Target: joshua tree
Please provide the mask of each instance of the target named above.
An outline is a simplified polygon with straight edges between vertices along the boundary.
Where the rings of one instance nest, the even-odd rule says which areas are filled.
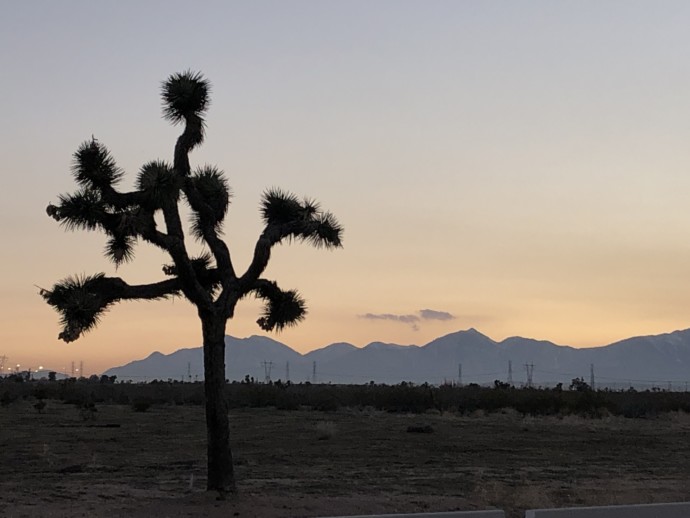
[[[305,241],[318,247],[335,248],[341,246],[342,229],[331,213],[322,211],[317,203],[274,188],[263,192],[260,208],[265,226],[256,243],[251,264],[242,275],[235,272],[228,247],[222,238],[222,225],[230,202],[231,192],[221,171],[211,165],[191,170],[188,153],[203,142],[205,126],[204,115],[209,103],[209,83],[200,73],[187,72],[170,76],[162,85],[163,116],[174,124],[184,123],[184,130],[177,140],[172,165],[163,161],[152,161],[143,166],[138,174],[136,190],[121,193],[115,186],[124,175],[104,145],[94,138],[83,143],[75,153],[72,173],[80,188],[73,194],[60,195],[57,205],[49,204],[46,212],[68,230],[102,230],[108,237],[104,255],[117,266],[134,258],[134,245],[141,239],[167,252],[173,262],[161,268],[168,278],[151,284],[131,285],[120,278],[99,275],[68,277],[39,294],[61,315],[59,339],[71,342],[95,327],[108,307],[122,300],[161,299],[183,295],[195,305],[201,322],[203,342],[207,434],[208,490],[236,491],[229,440],[228,408],[225,398],[225,330],[239,300],[251,294],[265,301],[263,312],[257,323],[264,331],[278,330],[302,321],[306,313],[305,302],[295,290],[281,290],[275,282],[262,277],[274,245],[292,240]],[[194,258],[188,253],[179,206],[183,200],[191,210],[189,233],[209,250]],[[156,216],[162,215],[165,229],[159,228]]]

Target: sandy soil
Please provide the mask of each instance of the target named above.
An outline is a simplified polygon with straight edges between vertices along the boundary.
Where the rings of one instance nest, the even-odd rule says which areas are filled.
[[[92,420],[73,406],[51,401],[40,415],[29,401],[18,401],[0,410],[0,515],[6,517],[120,517],[297,517],[500,508],[517,518],[528,508],[580,505],[597,505],[690,500],[690,416],[676,414],[652,420],[555,418],[530,419],[512,413],[469,417],[445,414],[404,415],[367,411],[341,411],[333,413],[263,409],[232,411],[231,418],[239,497],[219,502],[214,494],[205,492],[205,434],[203,408],[192,406],[159,406],[141,414],[126,406],[100,405]],[[433,433],[408,433],[408,427],[432,426]]]

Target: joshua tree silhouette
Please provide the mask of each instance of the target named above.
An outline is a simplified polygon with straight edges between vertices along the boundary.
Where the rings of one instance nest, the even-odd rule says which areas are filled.
[[[82,144],[75,153],[72,173],[79,187],[75,193],[59,196],[57,205],[49,204],[46,212],[68,230],[101,230],[108,236],[104,254],[117,266],[134,258],[134,246],[140,239],[168,252],[173,263],[162,267],[166,279],[151,284],[131,285],[120,278],[100,274],[68,277],[55,284],[50,290],[42,289],[39,294],[60,313],[62,328],[59,338],[69,343],[96,326],[108,307],[120,301],[140,299],[153,300],[183,295],[196,306],[202,326],[206,405],[208,478],[207,489],[228,493],[236,490],[229,436],[228,412],[225,397],[225,330],[239,300],[253,294],[264,301],[264,311],[256,323],[267,332],[299,323],[306,314],[305,302],[295,290],[281,290],[274,281],[262,278],[274,245],[295,240],[329,248],[341,247],[342,228],[332,214],[321,210],[317,203],[274,188],[264,191],[260,206],[264,227],[256,243],[251,263],[243,275],[236,274],[228,247],[222,237],[222,227],[232,195],[221,170],[208,166],[191,169],[188,154],[203,142],[205,128],[204,115],[209,103],[209,83],[201,74],[189,71],[170,76],[162,85],[164,117],[174,124],[184,123],[184,130],[176,141],[173,165],[160,161],[148,162],[139,172],[135,191],[122,192],[114,188],[124,173],[116,164],[106,147],[94,138]],[[179,206],[184,201],[192,211],[189,233],[209,250],[198,257],[191,257],[187,250]],[[160,229],[155,217],[162,214],[165,229]]]

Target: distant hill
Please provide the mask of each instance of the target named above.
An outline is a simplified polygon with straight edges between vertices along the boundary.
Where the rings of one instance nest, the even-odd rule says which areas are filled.
[[[316,371],[316,382],[349,383],[398,383],[402,381],[438,383],[457,381],[485,384],[495,380],[508,381],[512,370],[512,381],[516,386],[527,382],[527,366],[531,364],[533,385],[569,384],[574,377],[582,377],[589,383],[593,364],[596,385],[617,388],[655,386],[684,389],[690,378],[690,329],[666,334],[631,338],[602,347],[580,349],[522,337],[513,337],[497,342],[472,328],[442,336],[422,346],[407,346],[374,342],[360,348],[347,343],[335,343],[302,355],[286,345],[265,336],[254,336],[243,339],[226,336],[226,377],[231,380],[240,380],[249,375],[258,381],[288,379],[294,382],[312,381]],[[203,379],[203,357],[201,348],[182,349],[167,355],[155,352],[146,358],[107,370],[105,374],[122,380],[181,379]]]

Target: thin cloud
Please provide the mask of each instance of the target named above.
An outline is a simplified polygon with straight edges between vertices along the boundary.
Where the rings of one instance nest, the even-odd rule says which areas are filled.
[[[428,309],[423,309],[419,311],[419,312],[422,319],[429,320],[436,320],[445,321],[454,320],[456,317],[450,313],[443,311],[439,311]]]
[[[418,316],[409,314],[405,315],[399,315],[386,313],[382,314],[366,313],[358,317],[370,320],[385,320],[396,321],[411,324],[419,322],[420,318]]]
[[[410,325],[414,331],[419,330],[419,323],[423,320],[429,320],[446,321],[453,320],[457,317],[448,312],[428,309],[423,309],[416,312],[419,314],[402,314],[380,313],[368,313],[359,315],[359,318],[370,320],[379,320],[399,322]]]

